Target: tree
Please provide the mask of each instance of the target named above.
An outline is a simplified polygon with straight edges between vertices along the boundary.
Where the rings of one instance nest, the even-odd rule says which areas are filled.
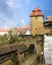
[[[10,30],[9,33],[9,43],[13,43],[17,41],[18,40],[18,36],[17,31]]]

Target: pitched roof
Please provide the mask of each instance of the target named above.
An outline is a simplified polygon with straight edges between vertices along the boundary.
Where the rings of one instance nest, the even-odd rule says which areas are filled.
[[[33,11],[32,9],[32,14],[31,12],[30,17],[37,16],[43,16],[43,14],[39,7],[36,7]]]
[[[0,32],[8,32],[10,30],[8,29],[0,29]]]
[[[44,26],[52,26],[52,16],[47,16],[47,17],[44,23]]]
[[[18,30],[19,33],[23,35],[26,31],[26,30],[30,30],[30,26],[22,26],[24,27],[20,27]]]

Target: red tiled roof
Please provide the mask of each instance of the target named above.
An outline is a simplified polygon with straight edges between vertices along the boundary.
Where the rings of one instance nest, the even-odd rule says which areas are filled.
[[[8,32],[10,30],[8,29],[0,29],[0,32]]]
[[[24,32],[26,29],[22,27],[23,28],[19,28],[18,31],[20,34],[24,34]]]
[[[24,26],[20,28],[19,27],[18,31],[20,34],[24,34],[26,31],[27,30],[31,29],[30,28],[30,26]]]
[[[31,12],[30,17],[37,16],[43,16],[43,14],[39,7],[38,7],[36,8],[34,9],[36,10],[32,10],[32,14]]]
[[[42,15],[44,14],[40,11],[39,10],[38,15]]]
[[[14,31],[18,31],[18,28],[17,27],[15,28],[11,29]]]

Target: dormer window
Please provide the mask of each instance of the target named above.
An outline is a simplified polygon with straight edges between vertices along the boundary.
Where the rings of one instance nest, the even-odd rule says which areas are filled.
[[[38,29],[39,28],[36,28],[36,32]]]

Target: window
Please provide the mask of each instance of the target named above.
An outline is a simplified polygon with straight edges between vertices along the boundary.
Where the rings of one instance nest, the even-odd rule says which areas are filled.
[[[39,28],[36,28],[36,32],[38,29]]]

